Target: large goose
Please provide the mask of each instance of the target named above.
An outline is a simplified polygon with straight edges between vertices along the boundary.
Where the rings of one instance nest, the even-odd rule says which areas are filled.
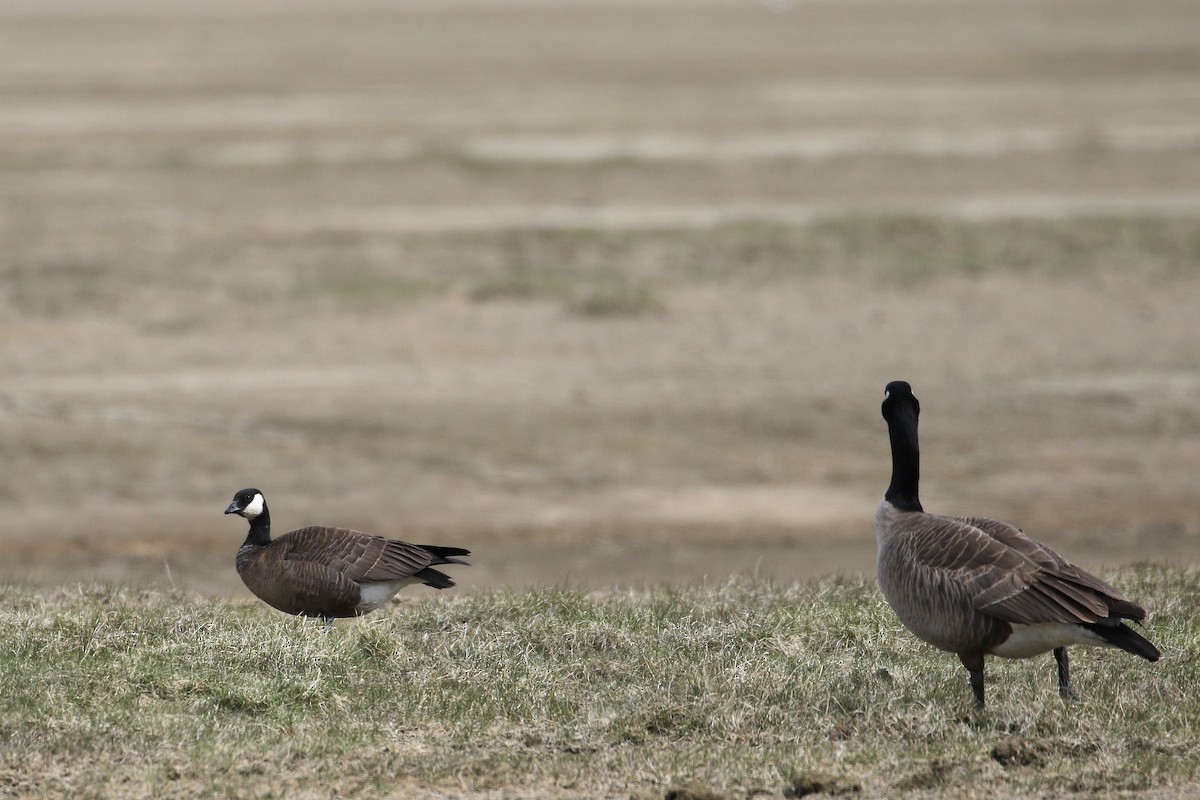
[[[432,566],[467,563],[454,557],[470,554],[463,548],[410,544],[343,528],[312,526],[292,531],[272,540],[270,534],[270,517],[263,493],[250,487],[236,493],[225,514],[237,514],[250,521],[249,534],[236,555],[236,569],[246,586],[263,601],[286,613],[323,618],[328,623],[335,618],[353,617],[369,613],[390,600],[402,587],[420,582],[441,590],[455,585],[450,577]]]
[[[1072,698],[1067,648],[1068,644],[1111,645],[1154,662],[1161,656],[1156,647],[1121,621],[1143,621],[1147,612],[1100,579],[1075,566],[1016,527],[989,519],[925,514],[918,497],[919,466],[918,431],[919,404],[908,383],[897,381],[887,384],[881,413],[888,424],[892,456],[892,480],[876,512],[877,574],[881,591],[904,625],[919,638],[943,650],[957,654],[967,671],[977,706],[984,707],[984,657],[1025,658],[1052,651],[1057,661],[1059,693]]]

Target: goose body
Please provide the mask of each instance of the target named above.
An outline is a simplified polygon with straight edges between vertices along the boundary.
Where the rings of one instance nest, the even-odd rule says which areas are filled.
[[[285,613],[331,619],[364,615],[383,605],[404,587],[419,582],[442,590],[455,585],[451,577],[433,567],[446,564],[466,564],[456,557],[470,554],[463,548],[408,544],[346,528],[319,526],[301,528],[272,539],[270,535],[270,516],[263,494],[255,488],[238,491],[225,514],[238,514],[249,520],[250,530],[235,559],[236,569],[246,586],[264,602]]]
[[[882,594],[902,622],[915,636],[940,649],[957,654],[969,673],[976,704],[984,706],[984,657],[1025,658],[1053,651],[1057,662],[1060,694],[1071,696],[1067,645],[1080,644],[1114,646],[1155,662],[1161,654],[1152,644],[1122,622],[1143,622],[1147,612],[1102,580],[1073,565],[1050,548],[1008,523],[977,517],[953,517],[926,513],[919,502],[918,402],[907,383],[899,381],[888,384],[882,411],[889,428],[893,465],[891,484],[876,511],[877,575]]]

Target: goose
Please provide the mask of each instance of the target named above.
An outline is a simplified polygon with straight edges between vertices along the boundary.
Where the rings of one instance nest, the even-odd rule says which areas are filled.
[[[360,616],[381,607],[406,586],[418,582],[442,590],[456,585],[448,575],[431,567],[446,564],[467,564],[456,557],[468,555],[470,551],[462,548],[410,544],[344,528],[317,526],[302,527],[271,540],[269,511],[262,491],[249,487],[237,492],[224,514],[238,514],[249,521],[249,534],[236,554],[236,569],[246,586],[265,603],[285,613],[322,618],[329,625],[333,619]]]
[[[954,517],[925,513],[918,496],[919,469],[918,430],[919,403],[907,382],[895,381],[887,384],[881,412],[888,425],[892,457],[891,482],[876,511],[877,577],[883,596],[902,622],[918,638],[942,650],[956,654],[967,671],[977,708],[984,708],[984,660],[987,655],[1009,658],[1028,658],[1052,651],[1056,660],[1059,694],[1067,700],[1076,697],[1070,685],[1068,644],[1112,646],[1154,662],[1161,656],[1156,647],[1121,621],[1143,622],[1147,612],[1107,583],[1068,562],[1056,552],[1008,523],[977,517]]]

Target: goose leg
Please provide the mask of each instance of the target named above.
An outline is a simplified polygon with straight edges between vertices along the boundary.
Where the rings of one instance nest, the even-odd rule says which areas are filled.
[[[984,675],[984,657],[981,653],[974,654],[959,654],[960,661],[970,674],[970,683],[975,699],[976,707],[982,710],[985,706]]]
[[[1057,663],[1058,685],[1059,693],[1062,698],[1070,700],[1077,699],[1077,696],[1070,686],[1070,673],[1068,652],[1066,646],[1055,648],[1053,652]]]

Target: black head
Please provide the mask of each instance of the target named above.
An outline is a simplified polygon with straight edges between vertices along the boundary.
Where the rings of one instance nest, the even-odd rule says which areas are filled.
[[[266,508],[264,495],[256,488],[248,488],[239,491],[235,494],[233,500],[224,512],[226,514],[238,514],[247,519],[252,520],[261,515]]]
[[[915,415],[920,415],[920,406],[919,402],[912,392],[910,384],[905,381],[891,381],[885,388],[885,396],[882,406],[882,413],[886,420],[899,409],[905,407],[911,408]]]

